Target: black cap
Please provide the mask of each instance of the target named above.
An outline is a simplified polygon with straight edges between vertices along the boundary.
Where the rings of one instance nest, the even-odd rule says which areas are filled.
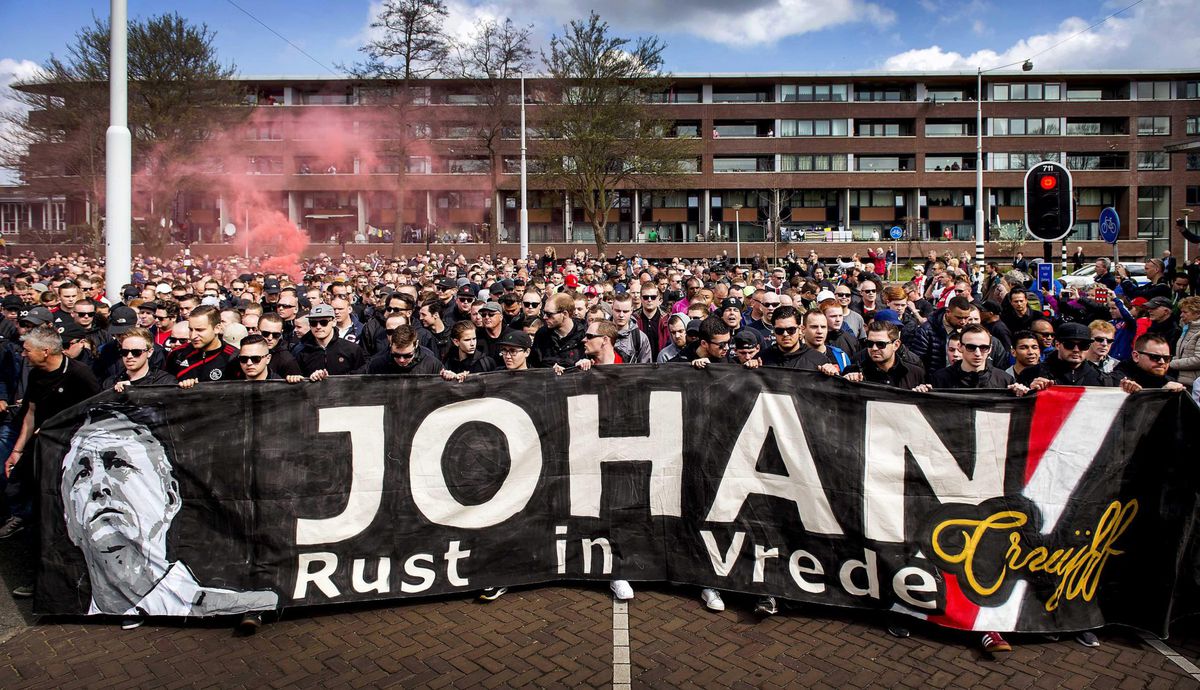
[[[720,311],[723,312],[727,309],[731,308],[742,309],[742,303],[738,300],[734,298],[725,298],[720,304]]]
[[[985,300],[980,303],[980,309],[989,313],[999,315],[1001,312],[1001,306],[993,300]]]
[[[1055,332],[1056,339],[1063,341],[1089,341],[1091,337],[1089,328],[1081,323],[1073,322],[1064,322],[1058,326]]]
[[[58,330],[64,347],[70,344],[71,341],[81,339],[87,337],[87,331],[77,323],[72,320],[63,323]]]
[[[457,281],[451,278],[443,276],[437,280],[436,285],[439,290],[449,290],[457,288]]]
[[[146,301],[139,305],[138,310],[141,311],[155,311],[159,306],[158,302],[154,301]]]
[[[469,284],[458,287],[457,293],[457,297],[462,298],[469,298],[474,299],[477,293],[473,286]]]
[[[6,295],[0,305],[4,310],[20,311],[26,307],[20,297],[16,295]]]
[[[278,281],[268,281],[264,283],[264,293],[273,294],[278,294],[281,290],[280,285]]]
[[[1142,306],[1146,309],[1163,308],[1173,309],[1175,307],[1167,297],[1158,296],[1150,299]]]
[[[238,276],[238,281],[246,283],[251,282],[254,276],[248,273],[243,273]]]
[[[533,341],[531,336],[522,330],[509,329],[503,332],[497,341],[497,345],[502,347],[506,346],[524,349],[531,349]]]
[[[761,348],[764,344],[763,339],[759,332],[751,328],[743,328],[736,333],[733,337],[732,342],[735,349],[740,347],[745,348],[753,346],[757,346]]]
[[[125,299],[132,299],[136,298],[140,295],[140,291],[137,287],[133,286],[129,286],[124,289],[121,296]]]
[[[515,289],[515,281],[506,278],[501,281],[500,280],[501,284],[505,290],[511,290]]]
[[[113,335],[123,334],[137,325],[137,314],[132,308],[125,306],[120,306],[113,309],[110,314],[109,323],[109,332]]]

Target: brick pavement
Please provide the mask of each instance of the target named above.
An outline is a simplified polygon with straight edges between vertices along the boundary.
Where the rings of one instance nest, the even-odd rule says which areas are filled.
[[[612,604],[606,588],[600,585],[516,591],[487,606],[460,597],[388,606],[328,607],[290,615],[248,639],[234,635],[225,621],[152,622],[133,632],[81,619],[43,620],[0,645],[0,688],[207,687],[610,687],[612,682]],[[690,588],[641,589],[629,608],[632,687],[828,688],[927,687],[1196,688],[1199,684],[1128,630],[1104,630],[1100,649],[1086,649],[1069,640],[1056,643],[1017,638],[1015,651],[1000,661],[984,660],[965,634],[923,627],[907,640],[888,638],[875,615],[824,608],[800,608],[760,622],[752,615],[750,599],[729,595],[726,613],[706,612]],[[1200,639],[1196,630],[1187,628],[1169,644],[1195,661]]]

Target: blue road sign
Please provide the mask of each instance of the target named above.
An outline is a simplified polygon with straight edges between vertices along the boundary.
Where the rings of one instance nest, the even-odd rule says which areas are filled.
[[[1106,242],[1112,244],[1116,244],[1120,229],[1120,221],[1119,216],[1113,207],[1106,207],[1101,212],[1099,218],[1099,228],[1102,239]]]
[[[1050,262],[1042,262],[1038,264],[1037,287],[1040,289],[1048,284],[1052,290],[1055,281],[1054,272],[1054,264]]]
[[[890,237],[894,240],[898,240],[902,238],[903,234],[903,229],[898,226],[893,226],[890,230]]]

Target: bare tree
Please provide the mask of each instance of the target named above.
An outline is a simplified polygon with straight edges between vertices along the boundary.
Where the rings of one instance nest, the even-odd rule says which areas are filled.
[[[593,229],[598,253],[605,253],[609,214],[616,206],[622,189],[666,183],[682,170],[682,161],[695,155],[694,141],[669,137],[670,123],[659,118],[650,103],[651,95],[665,91],[670,79],[662,72],[664,44],[654,35],[633,40],[610,35],[608,26],[594,11],[587,20],[572,21],[561,36],[553,37],[543,60],[561,95],[560,102],[543,107],[540,122],[549,140],[541,142],[547,176],[580,200]]]
[[[170,217],[171,201],[180,189],[195,183],[201,168],[193,163],[205,143],[246,116],[244,109],[227,107],[242,102],[241,88],[233,81],[235,66],[220,63],[213,44],[216,34],[203,24],[196,27],[174,12],[131,23],[128,30],[129,124],[134,146],[134,190],[149,200],[142,212],[147,222],[138,227],[139,238],[151,253],[159,253],[168,238],[158,220]],[[15,86],[14,97],[34,112],[20,122],[3,148],[6,162],[17,169],[32,191],[40,193],[82,192],[90,203],[89,242],[100,245],[105,162],[105,135],[108,124],[108,80],[110,37],[108,19],[98,19],[78,31],[64,58],[50,57],[37,78]]]
[[[403,238],[404,197],[409,157],[416,142],[429,136],[419,123],[413,122],[415,107],[427,104],[428,100],[418,82],[441,73],[449,56],[450,43],[443,30],[447,9],[443,0],[386,0],[371,25],[374,37],[358,50],[366,56],[364,60],[351,66],[338,65],[364,84],[367,103],[382,106],[384,112],[376,126],[390,130],[387,136],[382,138],[384,151],[398,159],[395,183],[397,221],[393,239],[393,252],[398,255]]]
[[[496,201],[504,168],[499,145],[506,135],[515,132],[519,86],[515,79],[530,69],[535,55],[529,43],[532,27],[516,27],[509,18],[501,22],[486,19],[480,21],[466,42],[455,46],[452,57],[450,74],[470,81],[475,92],[476,105],[471,110],[470,123],[474,136],[487,153],[490,166],[493,212],[487,228],[487,238],[491,254],[495,255],[497,234],[502,212]]]

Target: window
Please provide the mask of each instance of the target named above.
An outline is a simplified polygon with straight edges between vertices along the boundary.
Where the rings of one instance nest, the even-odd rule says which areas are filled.
[[[1077,192],[1079,206],[1097,206],[1102,207],[1111,206],[1115,206],[1117,201],[1117,195],[1113,190],[1094,188],[1081,188]]]
[[[263,122],[249,125],[246,132],[248,140],[269,141],[277,141],[283,139],[282,126],[279,122]]]
[[[1125,152],[1100,152],[1098,153],[1068,153],[1066,165],[1070,170],[1129,170],[1129,155]]]
[[[1159,81],[1155,82],[1138,82],[1136,92],[1137,96],[1137,100],[1166,100],[1170,99],[1170,89],[1171,83],[1166,81]]]
[[[888,156],[860,156],[856,158],[857,170],[862,171],[908,171],[914,168],[912,158],[903,156]]]
[[[1088,122],[1073,122],[1069,121],[1066,125],[1066,135],[1099,135],[1103,133],[1104,128],[1101,122],[1094,121]]]
[[[935,102],[942,101],[963,101],[967,100],[967,95],[965,91],[960,89],[929,89],[926,97]]]
[[[860,121],[856,123],[856,136],[865,137],[888,137],[911,136],[911,128],[907,123],[895,122]]]
[[[1200,98],[1200,81],[1186,81],[1183,85],[1181,90],[1183,94],[1182,98],[1191,99],[1195,99]]]
[[[849,190],[849,197],[850,206],[855,207],[895,207],[896,197],[892,190]]]
[[[484,95],[471,93],[451,93],[446,95],[446,103],[453,105],[480,105],[485,103]]]
[[[1024,205],[1024,189],[997,189],[993,191],[993,205],[998,206],[1015,206],[1019,207]]]
[[[790,155],[786,154],[781,157],[781,172],[805,172],[846,171],[848,166],[848,157],[844,154],[833,154],[829,155],[815,154]]]
[[[925,125],[925,137],[950,136],[969,136],[972,134],[970,124],[966,122],[933,122],[927,121]]]
[[[685,191],[670,191],[668,192],[659,192],[647,193],[642,196],[644,200],[648,199],[650,208],[688,208],[688,193]]]
[[[1170,118],[1163,116],[1140,116],[1138,119],[1138,128],[1137,132],[1139,136],[1157,136],[1170,134]]]
[[[1142,239],[1154,239],[1166,237],[1170,214],[1170,188],[1165,186],[1147,186],[1138,188],[1137,214],[1138,219],[1137,238]]]
[[[874,102],[897,101],[912,100],[911,96],[905,89],[898,87],[877,87],[863,86],[855,90],[855,101]]]
[[[446,129],[445,138],[450,139],[464,139],[473,138],[476,134],[475,128],[469,125],[448,125]]]
[[[1099,88],[1069,88],[1067,92],[1067,100],[1072,101],[1096,101],[1103,100],[1103,90]]]
[[[252,156],[247,159],[247,165],[246,174],[252,174],[256,175],[267,174],[283,174],[283,161],[282,157],[270,156]]]
[[[925,172],[959,171],[962,170],[975,170],[975,156],[966,154],[958,155],[948,154],[950,155],[925,155]]]
[[[1186,156],[1186,170],[1191,171],[1195,171],[1200,170],[1200,154],[1188,153]]]
[[[714,90],[712,98],[714,103],[742,103],[769,102],[772,100],[769,93],[762,91],[720,91]]]
[[[1137,162],[1138,170],[1169,170],[1171,165],[1168,152],[1144,151],[1137,152]]]
[[[1060,118],[992,118],[992,135],[999,136],[1056,135],[1060,134]]]
[[[993,86],[993,100],[999,101],[1014,100],[1060,100],[1061,84],[1053,83],[1049,84],[1041,83],[1020,83],[1004,84],[998,83]]]
[[[789,203],[796,207],[809,208],[823,208],[836,207],[838,204],[838,192],[834,191],[810,190],[803,190],[793,194]]]
[[[847,119],[819,120],[799,120],[788,119],[780,121],[780,137],[834,136],[848,136],[848,123]]]
[[[701,94],[699,90],[679,90],[672,88],[665,92],[654,93],[647,96],[650,103],[699,103],[701,99]]]
[[[1186,206],[1195,206],[1200,205],[1200,186],[1188,186],[1186,189]]]
[[[1037,163],[1047,161],[1060,162],[1060,156],[1058,152],[1028,153],[992,153],[992,170],[1027,170]]]
[[[781,90],[781,97],[784,102],[843,102],[847,101],[848,88],[847,84],[815,84],[813,85],[782,85]]]
[[[1186,125],[1185,130],[1187,135],[1200,135],[1200,116],[1194,116],[1186,118]]]
[[[773,172],[773,158],[769,157],[713,157],[713,173],[728,172]]]
[[[424,156],[409,156],[406,165],[406,172],[409,174],[430,174],[432,170],[431,167],[431,158]]]

